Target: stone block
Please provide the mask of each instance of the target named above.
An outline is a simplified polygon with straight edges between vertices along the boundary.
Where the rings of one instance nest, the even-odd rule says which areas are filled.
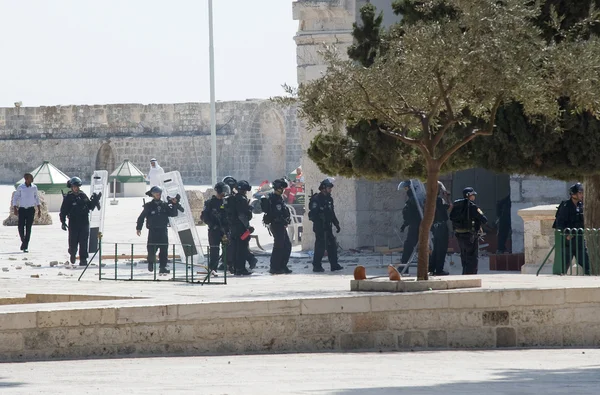
[[[340,337],[340,346],[342,350],[357,350],[362,349],[367,350],[374,349],[375,345],[375,334],[371,333],[354,333],[350,334],[342,334]]]
[[[153,343],[162,343],[165,341],[166,333],[166,325],[162,324],[153,324],[149,325],[135,325],[131,327],[131,341],[134,343],[150,344]]]
[[[427,340],[424,331],[407,331],[399,336],[398,343],[403,348],[423,348],[427,347]],[[402,340],[400,341],[400,336],[402,337]]]
[[[422,329],[434,329],[440,326],[441,318],[440,320],[440,315],[444,313],[436,310],[412,310],[408,311],[395,313],[390,314],[388,318],[388,325],[390,330]]]
[[[522,327],[516,328],[517,334],[517,346],[524,347],[558,347],[563,345],[563,328],[558,326],[548,325],[537,325],[535,326]]]
[[[509,325],[509,311],[483,311],[482,316],[483,326],[504,326]]]
[[[449,308],[454,309],[477,309],[494,308],[500,305],[501,292],[493,291],[485,291],[481,292],[472,292],[452,293],[448,295],[449,299]]]
[[[370,311],[370,297],[366,296],[358,296],[360,297],[342,298],[304,299],[300,301],[301,315],[309,314],[320,314],[343,313],[364,313]]]
[[[346,314],[333,314],[329,316],[331,320],[331,324],[332,330],[336,333],[350,333],[352,330],[352,319],[350,315]]]
[[[280,315],[297,315],[300,307],[300,300],[276,300],[272,301],[247,301],[231,303],[232,302],[193,304],[182,304],[177,306],[177,314],[178,320],[201,320],[208,316],[215,318],[226,318],[249,317]]]
[[[417,310],[428,309],[443,309],[448,308],[448,293],[423,293],[419,294],[405,294],[377,296],[371,296],[371,311],[375,312],[380,311],[392,311],[413,309]]]
[[[600,288],[596,287],[591,288],[565,288],[565,303],[588,303],[597,302],[600,298]]]
[[[173,305],[169,306],[156,306],[130,307],[122,308],[118,310],[116,322],[118,324],[130,324],[149,323],[171,321],[177,320],[178,315],[177,311],[179,306]]]
[[[446,348],[448,345],[447,332],[444,330],[431,330],[427,332],[427,344],[428,348]]]
[[[351,284],[352,283],[356,284],[356,291],[363,292],[398,292],[400,287],[403,285],[401,281],[390,281],[362,280],[351,280]]]
[[[505,290],[501,293],[500,304],[502,306],[529,306],[552,305],[561,305],[565,303],[565,289],[536,289],[532,290]]]
[[[113,345],[126,344],[130,343],[131,339],[131,328],[123,325],[118,326],[104,327],[100,327],[96,328],[96,335],[98,340],[98,344],[105,345]]]
[[[20,351],[24,349],[24,339],[22,333],[10,332],[0,332],[0,353],[15,351]]]
[[[17,329],[18,330],[22,329],[35,328],[37,324],[37,319],[36,312],[21,312],[19,313],[0,313],[0,331],[11,330]]]
[[[41,328],[58,327],[87,326],[105,324],[116,324],[116,309],[92,309],[78,310],[64,310],[42,311],[37,311],[37,326]]]
[[[562,326],[563,342],[563,347],[596,347],[600,346],[600,325],[596,324],[588,324],[572,323],[569,325]]]
[[[590,307],[577,307],[573,309],[573,322],[580,323],[600,323],[600,305],[596,306]]]
[[[522,327],[534,325],[538,325],[542,326],[549,325],[551,326],[554,325],[554,310],[550,308],[538,308],[534,309],[528,309],[511,311],[510,318],[511,325],[517,328]]]
[[[397,337],[394,333],[388,332],[379,332],[374,334],[374,348],[381,350],[395,350],[398,348],[397,341]]]
[[[448,341],[448,346],[451,348],[492,348],[496,346],[495,332],[493,328],[486,328],[482,327],[480,328],[452,329],[447,331]]]
[[[302,336],[306,335],[327,334],[332,333],[332,320],[330,315],[324,315],[320,316],[312,315],[306,316],[299,316],[296,321],[297,327],[298,335]]]
[[[275,352],[304,352],[327,351],[331,351],[337,349],[337,338],[333,335],[314,335],[310,336],[288,337],[274,339],[270,351]]]
[[[501,348],[512,347],[516,347],[516,332],[514,328],[510,327],[497,327],[496,330],[496,347]]]
[[[386,313],[375,314],[369,313],[367,314],[356,314],[352,315],[352,332],[373,332],[386,330],[388,327],[388,319],[389,315]]]

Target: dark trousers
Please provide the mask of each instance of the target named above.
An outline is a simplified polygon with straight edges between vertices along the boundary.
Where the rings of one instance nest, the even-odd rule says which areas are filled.
[[[326,229],[321,229],[313,228],[315,235],[315,242],[313,262],[314,267],[322,267],[322,259],[326,249],[328,254],[328,259],[331,267],[338,266],[337,245],[336,239],[330,226]]]
[[[584,271],[586,275],[590,274],[590,268],[588,251],[583,238],[583,234],[578,234],[580,235],[575,236],[570,240],[565,240],[565,243],[563,247],[563,258],[562,273],[566,273],[571,266],[573,258],[577,258],[577,264],[583,267]]]
[[[239,236],[236,237],[232,237],[231,243],[232,245],[233,256],[232,258],[234,270],[236,272],[244,270],[246,261],[248,255],[249,237],[242,241]]]
[[[76,256],[79,247],[80,261],[85,261],[88,257],[88,250],[89,228],[89,222],[77,223],[69,221],[68,233],[69,237],[69,251],[68,251],[71,256]]]
[[[210,246],[209,253],[209,266],[208,264],[210,270],[217,270],[220,257],[220,247],[223,235],[223,232],[219,230],[209,230],[208,232],[209,248]]]
[[[456,235],[460,249],[462,268],[463,268],[462,275],[477,274],[478,270],[478,250],[479,238],[475,235],[471,233],[456,233]]]
[[[18,230],[22,244],[21,247],[23,249],[28,249],[31,233],[31,229],[34,221],[35,213],[35,207],[25,208],[18,208]]]
[[[275,223],[270,225],[270,230],[274,240],[273,249],[270,261],[270,270],[273,272],[281,272],[286,268],[291,254],[292,246],[287,231],[286,226],[283,224]]]
[[[148,264],[154,264],[156,260],[156,251],[159,250],[159,262],[160,268],[166,268],[168,260],[168,228],[166,227],[164,228],[150,228],[149,230],[147,243],[148,259]]]
[[[401,259],[401,263],[405,264],[409,261],[414,249],[418,242],[419,232],[419,228],[420,224],[409,225],[407,236],[403,246],[403,253]]]
[[[502,253],[506,251],[506,245],[510,231],[511,227],[510,221],[501,221],[498,223],[497,244],[497,250]]]
[[[448,247],[449,231],[446,222],[439,222],[434,224],[433,229],[433,250],[429,260],[429,272],[439,273],[443,271]]]

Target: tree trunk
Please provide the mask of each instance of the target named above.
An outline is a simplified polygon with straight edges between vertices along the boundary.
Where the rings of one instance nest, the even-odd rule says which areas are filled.
[[[428,280],[428,272],[430,252],[429,247],[429,240],[430,230],[433,224],[436,206],[436,199],[438,192],[438,182],[440,171],[440,167],[435,164],[427,163],[426,199],[423,212],[423,216],[419,230],[418,255],[418,259],[417,280]]]
[[[583,178],[584,194],[584,222],[586,228],[600,228],[600,175],[594,175],[592,176],[586,176]]]

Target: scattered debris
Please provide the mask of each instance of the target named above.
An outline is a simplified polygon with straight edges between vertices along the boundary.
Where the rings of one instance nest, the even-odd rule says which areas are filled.
[[[27,259],[29,258],[25,257],[21,259],[24,261],[29,260]]]
[[[7,272],[10,270],[8,268],[4,267],[2,269],[3,272]]]
[[[35,274],[33,275],[29,276],[32,278],[40,278],[39,274]]]
[[[17,259],[13,257],[9,257],[8,259],[12,261],[18,260]]]
[[[16,270],[20,270],[23,268],[20,266],[16,266],[15,268]]]
[[[33,263],[31,262],[25,262],[25,265],[28,266],[33,266]]]
[[[40,264],[34,264],[32,262],[31,266],[33,267],[40,268],[43,266]]]
[[[50,267],[58,266],[59,264],[59,262],[57,261],[51,261],[50,263]]]
[[[62,272],[58,272],[58,276],[63,276],[64,274]]]

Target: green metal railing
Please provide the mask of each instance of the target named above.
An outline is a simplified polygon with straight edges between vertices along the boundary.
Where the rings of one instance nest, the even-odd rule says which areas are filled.
[[[140,256],[148,256],[147,246],[152,245],[156,247],[155,255],[159,253],[159,247],[166,245],[162,243],[103,243],[99,236],[98,250],[90,260],[79,277],[78,282],[83,276],[97,254],[98,258],[98,280],[127,281],[159,281],[164,280],[180,282],[207,284],[227,284],[227,270],[223,271],[222,281],[217,280],[212,276],[208,266],[194,262],[194,255],[184,253],[192,250],[192,245],[176,244],[168,244],[168,248],[171,252],[168,262],[171,266],[169,274],[161,275],[159,271],[159,263],[156,257],[153,261],[153,271],[148,271],[146,265],[142,266],[145,270],[134,270]],[[114,247],[114,254],[110,259],[106,259],[107,254],[103,255],[103,244]],[[178,256],[176,252],[176,246],[180,246],[183,252],[183,256]],[[223,244],[223,262],[226,262],[226,244]],[[123,253],[123,246],[127,246],[126,250],[129,254]],[[206,272],[196,272],[197,269],[204,269]],[[139,254],[136,260],[136,247]],[[201,247],[196,249],[201,252]],[[113,248],[109,248],[112,253]]]
[[[554,245],[540,266],[536,275],[539,275],[542,269],[554,252],[554,261],[552,273],[558,275],[566,274],[579,275],[600,275],[600,229],[580,228],[576,229],[568,228],[563,230],[555,230],[555,241]]]

